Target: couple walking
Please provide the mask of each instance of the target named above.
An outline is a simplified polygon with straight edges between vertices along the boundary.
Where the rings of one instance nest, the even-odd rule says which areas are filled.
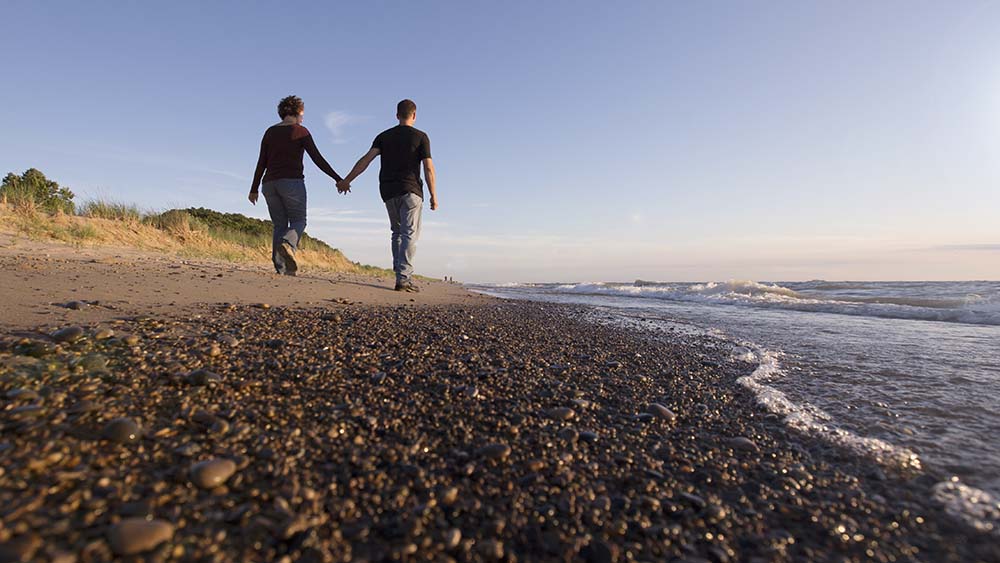
[[[435,174],[428,135],[412,126],[416,118],[416,105],[410,100],[402,100],[397,105],[398,125],[379,134],[374,140],[371,148],[355,165],[346,178],[340,177],[318,151],[309,131],[303,126],[304,104],[297,96],[288,96],[280,101],[277,112],[283,121],[267,129],[261,142],[260,153],[249,197],[250,202],[255,205],[259,197],[258,185],[263,193],[274,228],[272,256],[278,274],[295,275],[297,270],[295,255],[306,224],[306,193],[303,170],[303,154],[307,153],[318,168],[336,181],[337,192],[344,194],[351,192],[351,182],[366,170],[375,158],[381,156],[380,193],[389,217],[393,266],[396,278],[395,291],[418,292],[412,281],[413,260],[420,231],[423,188],[420,172],[422,166],[430,195],[430,206],[433,211],[438,207],[435,188]]]

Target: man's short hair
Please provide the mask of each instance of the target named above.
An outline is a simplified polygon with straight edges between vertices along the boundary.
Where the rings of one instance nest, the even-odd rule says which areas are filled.
[[[298,116],[304,109],[304,104],[301,98],[293,95],[282,98],[278,105],[278,111],[279,117],[283,119],[288,116]]]
[[[397,104],[397,118],[408,118],[416,113],[416,105],[413,101],[408,99],[404,99]]]

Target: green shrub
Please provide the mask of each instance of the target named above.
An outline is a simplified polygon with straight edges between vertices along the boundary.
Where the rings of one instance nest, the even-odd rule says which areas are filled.
[[[32,168],[25,171],[22,175],[18,176],[9,172],[0,185],[0,200],[18,207],[37,207],[49,212],[61,212],[70,214],[74,212],[73,192],[54,181],[50,180],[39,170]]]
[[[207,230],[205,225],[195,218],[190,215],[184,210],[175,209],[156,214],[151,214],[144,217],[143,222],[158,229],[168,231],[178,231]]]

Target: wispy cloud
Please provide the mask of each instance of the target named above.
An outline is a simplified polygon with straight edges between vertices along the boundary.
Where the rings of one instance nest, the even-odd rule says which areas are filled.
[[[1000,251],[1000,244],[988,243],[982,243],[980,244],[962,244],[944,245],[931,248],[931,250],[946,251],[978,251],[995,252]]]
[[[345,135],[345,130],[349,125],[363,121],[368,118],[364,116],[356,115],[340,110],[328,112],[324,118],[324,123],[331,134],[334,142],[339,144],[347,142]]]

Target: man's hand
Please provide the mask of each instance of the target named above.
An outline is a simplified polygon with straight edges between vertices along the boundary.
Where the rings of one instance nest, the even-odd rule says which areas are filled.
[[[338,192],[342,194],[345,194],[349,192],[351,187],[349,182],[345,178],[344,180],[338,181],[336,185]]]
[[[436,197],[431,197],[430,202],[430,208],[432,211],[438,209],[438,203]]]
[[[248,200],[254,205],[255,205],[259,197],[259,193],[255,190],[251,190],[248,196]]]

